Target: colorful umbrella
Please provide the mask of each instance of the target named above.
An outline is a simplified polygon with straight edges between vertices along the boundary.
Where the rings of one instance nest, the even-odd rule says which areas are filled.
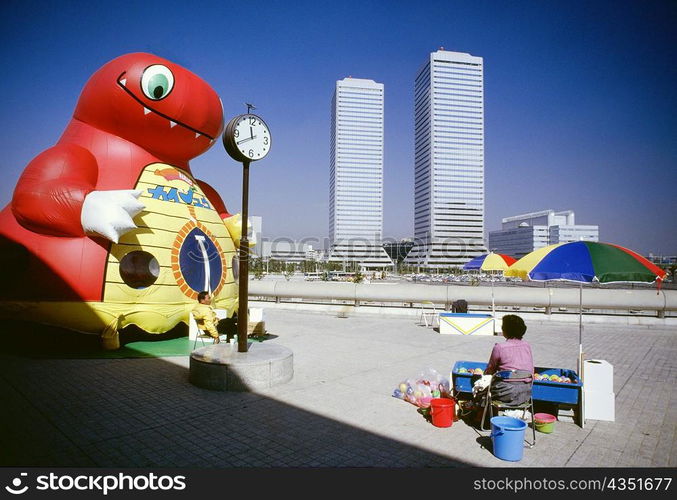
[[[541,281],[549,281],[553,280],[579,282],[579,351],[578,368],[579,374],[582,366],[582,283],[608,283],[629,282],[650,283],[657,282],[658,287],[667,273],[632,250],[609,243],[579,241],[577,242],[561,243],[538,249],[526,255],[513,264],[504,272],[505,276],[519,277],[524,280]]]
[[[491,252],[488,254],[481,255],[466,263],[463,267],[464,270],[499,271],[505,271],[511,265],[516,262],[516,259],[507,255]],[[493,278],[491,284],[492,310],[492,315],[495,316],[494,294],[493,285]]]
[[[632,250],[609,243],[579,241],[577,242],[561,243],[538,249],[521,258],[505,272],[505,276],[519,277],[525,280],[540,281],[558,280],[562,281],[612,283],[621,282],[660,283],[667,273]]]
[[[466,263],[463,267],[464,270],[500,271],[504,271],[517,260],[510,256],[491,252],[491,253],[478,256]]]

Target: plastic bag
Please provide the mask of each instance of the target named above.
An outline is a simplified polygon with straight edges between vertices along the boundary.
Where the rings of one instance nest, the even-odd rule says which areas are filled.
[[[450,397],[450,389],[449,379],[432,368],[427,368],[419,373],[417,376],[408,378],[400,382],[394,390],[392,396],[406,401],[420,408],[429,408],[431,399],[442,397]]]

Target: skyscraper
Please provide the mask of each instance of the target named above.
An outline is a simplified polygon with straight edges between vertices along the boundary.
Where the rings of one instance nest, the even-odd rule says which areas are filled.
[[[414,228],[415,245],[406,260],[407,264],[430,268],[461,266],[472,258],[486,252],[484,244],[484,128],[483,59],[466,53],[452,52],[441,49],[430,54],[416,76],[414,94],[414,141],[415,145]]]
[[[383,225],[384,101],[384,85],[371,80],[348,77],[337,81],[332,103],[330,166],[329,240],[330,246],[328,260],[338,262],[358,262],[366,269],[389,266],[393,264],[381,246]]]

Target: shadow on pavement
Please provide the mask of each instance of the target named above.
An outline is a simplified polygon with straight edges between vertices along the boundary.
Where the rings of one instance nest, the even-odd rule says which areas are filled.
[[[185,467],[208,468],[251,467],[454,467],[468,465],[441,455],[360,429],[252,392],[221,392],[202,389],[189,384],[189,368],[158,358],[128,359],[59,359],[19,355],[22,343],[15,340],[11,352],[4,348],[0,357],[0,466],[105,467]],[[22,338],[3,324],[0,338],[8,346],[8,337]],[[23,351],[30,355],[29,335],[24,342]]]

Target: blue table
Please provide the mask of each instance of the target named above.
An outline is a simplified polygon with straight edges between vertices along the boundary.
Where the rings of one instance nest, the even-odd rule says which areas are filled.
[[[559,408],[574,409],[574,419],[582,428],[582,393],[583,383],[576,372],[568,369],[552,367],[535,367],[535,373],[551,376],[568,377],[572,382],[558,382],[550,380],[534,380],[532,392],[534,403],[541,402],[555,405]],[[472,400],[472,386],[482,375],[469,373],[459,373],[459,369],[474,370],[478,368],[485,371],[487,362],[467,361],[457,361],[452,368],[450,377],[452,394],[457,400]]]

